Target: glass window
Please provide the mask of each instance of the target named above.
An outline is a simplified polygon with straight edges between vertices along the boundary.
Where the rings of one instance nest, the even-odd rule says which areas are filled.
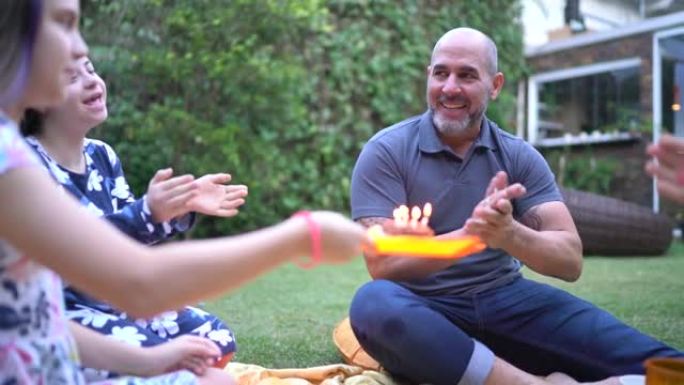
[[[599,132],[625,132],[645,129],[641,118],[639,100],[639,89],[640,67],[630,67],[581,77],[548,82],[539,84],[539,139],[555,138],[570,135],[574,136]]]

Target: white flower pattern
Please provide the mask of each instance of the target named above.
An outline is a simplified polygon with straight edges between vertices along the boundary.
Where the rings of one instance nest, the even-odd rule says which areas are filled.
[[[148,338],[145,335],[138,332],[138,329],[132,326],[114,326],[111,330],[111,337],[117,340],[121,341],[130,345],[138,346],[142,346],[142,342]]]
[[[224,330],[211,330],[207,335],[208,338],[222,346],[226,346],[230,343],[235,341],[231,333],[227,330],[223,329]]]
[[[150,320],[150,328],[157,333],[160,337],[165,338],[168,336],[173,336],[179,333],[180,329],[177,321],[178,319],[178,313],[174,311],[166,312]]]
[[[69,175],[57,166],[52,164],[50,164],[50,170],[51,174],[55,177],[60,184],[68,182],[69,178]]]
[[[91,202],[89,202],[87,206],[86,205],[87,210],[97,216],[101,216],[104,215],[104,212]]]
[[[86,164],[87,167],[91,167],[94,163],[94,162],[91,156],[88,152],[84,152],[84,156]]]
[[[92,140],[93,144],[104,147],[110,164],[113,166],[118,162],[118,157],[112,147],[107,144],[104,142],[97,140]]]
[[[105,313],[97,312],[87,309],[82,309],[80,310],[70,311],[68,315],[69,319],[79,319],[79,321],[82,325],[86,326],[90,325],[96,328],[101,328],[105,326],[109,321],[116,321],[118,318],[112,315]]]
[[[212,330],[211,324],[210,322],[206,322],[201,325],[193,330],[192,333],[197,335],[201,337],[207,337],[209,332]]]
[[[88,177],[88,181],[87,185],[88,191],[101,191],[102,189],[102,184],[103,178],[100,174],[97,169],[93,169],[89,174]]]
[[[111,190],[111,194],[115,197],[122,200],[126,200],[131,198],[130,189],[123,176],[120,176],[114,179],[115,187]]]

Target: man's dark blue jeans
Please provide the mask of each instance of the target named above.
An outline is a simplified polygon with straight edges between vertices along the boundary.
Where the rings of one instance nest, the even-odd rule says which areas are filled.
[[[547,375],[553,372],[564,372],[579,381],[595,381],[612,376],[644,373],[643,360],[654,356],[684,357],[683,353],[623,323],[609,313],[560,289],[523,278],[519,278],[509,284],[477,294],[455,295],[420,296],[396,283],[384,280],[371,281],[359,289],[352,302],[350,312],[351,325],[361,345],[391,373],[415,383],[448,384],[482,383],[491,368],[493,360],[492,353],[521,369],[536,375]]]

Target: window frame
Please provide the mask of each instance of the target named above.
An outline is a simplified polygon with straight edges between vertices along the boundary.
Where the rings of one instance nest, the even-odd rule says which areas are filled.
[[[641,57],[631,57],[624,59],[609,61],[574,67],[538,73],[530,76],[528,80],[527,99],[527,139],[531,144],[543,146],[545,141],[544,139],[539,139],[539,93],[540,85],[548,83],[567,80],[604,73],[608,73],[613,71],[641,67],[642,61]],[[549,145],[553,142],[549,140]]]

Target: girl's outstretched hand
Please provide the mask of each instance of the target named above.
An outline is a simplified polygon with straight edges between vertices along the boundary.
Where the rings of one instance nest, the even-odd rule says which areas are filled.
[[[243,185],[228,185],[232,178],[230,174],[222,173],[204,175],[195,181],[197,188],[197,193],[187,201],[186,206],[187,210],[207,215],[223,217],[232,217],[239,213],[238,208],[245,203],[245,198],[248,194],[247,186]]]

